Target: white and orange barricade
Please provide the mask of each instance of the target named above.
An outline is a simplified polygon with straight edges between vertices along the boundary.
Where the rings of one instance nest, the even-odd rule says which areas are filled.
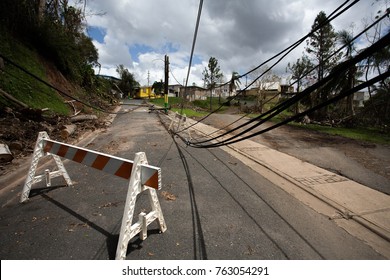
[[[143,152],[136,153],[134,161],[121,158],[56,141],[50,139],[46,132],[39,132],[38,138],[35,146],[30,168],[22,191],[20,202],[25,202],[28,200],[32,185],[41,181],[46,180],[46,186],[50,187],[52,178],[62,176],[69,187],[73,184],[60,157],[65,158],[108,173],[129,180],[128,189],[122,221],[116,255],[116,259],[125,259],[128,243],[135,235],[140,234],[140,239],[143,240],[147,238],[147,226],[155,220],[158,221],[161,232],[163,232],[167,229],[156,191],[161,189],[161,168],[148,165],[145,153]],[[140,212],[138,222],[132,224],[137,196],[143,191],[147,191],[149,195],[152,210],[148,213]],[[39,175],[35,175],[40,158],[52,156],[58,169],[54,171],[46,169],[44,174]]]

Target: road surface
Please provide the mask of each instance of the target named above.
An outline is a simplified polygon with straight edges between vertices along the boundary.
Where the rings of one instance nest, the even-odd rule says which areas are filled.
[[[147,108],[140,107],[133,111],[117,115],[109,128],[79,143],[87,148],[133,160],[135,152],[145,152],[150,165],[159,166],[162,170],[162,189],[157,192],[168,230],[160,234],[157,223],[152,223],[148,229],[148,238],[142,241],[136,236],[129,242],[127,259],[161,260],[166,259],[257,259],[270,260],[293,259],[387,259],[363,241],[351,235],[326,216],[318,213],[232,156],[221,149],[196,149],[188,147],[176,137],[172,138],[166,130],[155,113],[149,113]],[[35,185],[26,204],[18,203],[26,174],[16,173],[11,181],[1,181],[0,200],[0,255],[1,259],[113,259],[115,255],[128,182],[122,179],[70,161],[65,160],[65,166],[75,185],[67,188],[60,177],[47,189],[42,182]],[[146,210],[149,206],[146,194],[138,197],[135,213]],[[41,170],[50,166],[50,161]],[[122,106],[121,112],[129,108]]]

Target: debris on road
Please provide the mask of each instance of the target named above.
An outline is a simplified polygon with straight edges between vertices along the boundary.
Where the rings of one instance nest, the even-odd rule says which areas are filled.
[[[12,161],[14,157],[13,156],[9,149],[8,145],[4,144],[0,144],[0,163],[7,163]]]

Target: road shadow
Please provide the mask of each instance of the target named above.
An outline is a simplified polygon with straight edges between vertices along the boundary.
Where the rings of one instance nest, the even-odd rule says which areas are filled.
[[[113,234],[76,212],[60,202],[54,199],[46,194],[47,188],[43,188],[41,189],[37,189],[35,196],[40,194],[43,198],[71,215],[81,221],[81,222],[105,236],[106,236],[106,248],[103,247],[99,249],[99,248],[96,249],[97,253],[94,255],[93,259],[99,259],[103,256],[107,254],[109,260],[114,260],[116,256],[116,252],[118,244],[119,238],[119,234]],[[141,250],[143,241],[138,237],[134,237],[128,244],[126,256],[137,250]],[[160,233],[160,229],[151,229],[147,231],[147,236],[155,235]],[[116,232],[120,231],[121,219],[114,229],[115,233]]]
[[[111,235],[107,237],[106,242],[107,250],[109,259],[111,260],[115,260],[117,247],[118,246],[119,238],[119,234],[109,234]],[[143,241],[145,240],[142,240],[138,237],[133,237],[129,242],[127,247],[126,256],[130,255],[131,254],[136,251],[139,251],[143,249]],[[156,235],[161,233],[162,232],[158,229],[150,229],[152,230],[147,230],[147,236]]]
[[[52,191],[63,188],[68,187],[67,185],[59,185],[57,186],[46,187],[31,189],[30,191],[29,198],[31,198],[37,196],[43,195],[51,192]]]

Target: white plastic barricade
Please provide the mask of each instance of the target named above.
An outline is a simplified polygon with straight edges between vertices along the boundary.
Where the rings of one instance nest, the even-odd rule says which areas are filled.
[[[170,131],[174,133],[179,133],[186,130],[188,134],[188,140],[192,139],[190,132],[190,129],[188,129],[189,125],[187,123],[187,119],[186,114],[180,115],[179,113],[175,112],[175,116],[172,119],[170,124],[168,128],[168,131]]]
[[[30,168],[22,191],[20,202],[24,202],[28,200],[32,185],[45,179],[47,188],[51,186],[51,179],[57,177],[62,176],[68,186],[72,186],[72,182],[60,157],[62,157],[111,174],[129,180],[128,190],[117,249],[116,259],[125,259],[128,243],[134,236],[140,233],[140,239],[143,240],[147,238],[147,226],[155,220],[158,221],[161,232],[163,232],[167,229],[157,195],[156,190],[161,189],[161,168],[148,165],[145,153],[143,152],[136,153],[134,161],[121,158],[56,141],[50,139],[46,132],[40,132],[35,146]],[[135,204],[138,194],[144,191],[148,192],[152,210],[148,213],[139,213],[139,221],[132,225]],[[39,175],[35,175],[38,165],[40,159],[47,156],[52,156],[58,169],[53,171],[46,169],[44,174]]]

